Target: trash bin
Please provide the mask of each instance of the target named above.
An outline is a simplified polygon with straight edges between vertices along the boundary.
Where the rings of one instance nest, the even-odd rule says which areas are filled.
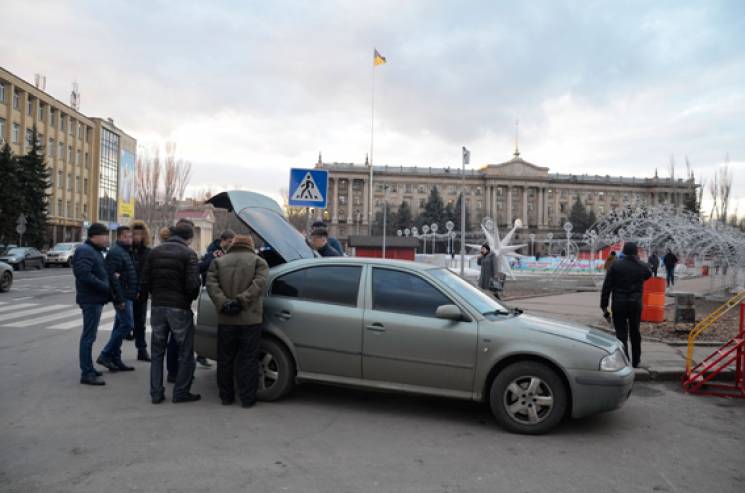
[[[666,282],[664,278],[658,277],[653,277],[644,282],[643,293],[643,306],[641,318],[642,321],[659,323],[665,321],[665,292]]]

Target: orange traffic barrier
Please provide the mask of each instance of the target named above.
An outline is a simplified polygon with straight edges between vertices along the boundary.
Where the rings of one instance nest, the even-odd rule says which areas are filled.
[[[665,279],[658,277],[652,277],[644,283],[643,292],[643,306],[641,320],[647,322],[655,322],[657,323],[665,321],[665,290],[666,284]]]

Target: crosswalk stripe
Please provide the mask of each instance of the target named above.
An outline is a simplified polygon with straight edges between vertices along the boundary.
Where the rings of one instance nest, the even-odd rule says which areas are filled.
[[[65,308],[69,305],[51,305],[44,307],[39,307],[31,309],[10,313],[3,315],[3,321],[0,325],[7,325],[3,322],[13,319],[25,317],[31,315],[35,315],[55,310],[59,310],[61,308]]]
[[[56,313],[42,317],[29,319],[27,320],[14,322],[6,325],[10,327],[26,327],[44,323],[68,318],[72,316],[81,316],[81,309],[72,309],[65,311]]]
[[[20,303],[18,304],[10,305],[8,306],[0,307],[0,312],[4,312],[11,311],[23,308],[25,308],[38,305],[35,303]]]

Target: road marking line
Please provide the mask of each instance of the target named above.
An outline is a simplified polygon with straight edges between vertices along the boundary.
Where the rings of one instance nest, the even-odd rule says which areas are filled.
[[[11,319],[22,318],[31,315],[36,315],[41,313],[48,312],[53,310],[57,310],[68,307],[70,305],[49,305],[51,306],[41,307],[35,308],[7,314],[3,315],[4,322],[2,323],[2,325],[8,325],[4,323],[6,321]]]
[[[37,306],[37,304],[35,303],[19,303],[21,304],[16,304],[0,308],[0,312],[5,312],[33,306]]]
[[[6,325],[9,327],[26,327],[53,321],[59,321],[63,319],[66,319],[72,316],[81,316],[81,309],[72,309],[66,311],[54,313],[54,314],[38,318],[33,318],[28,320],[15,322]]]
[[[45,328],[52,330],[67,330],[78,327],[82,328],[82,318],[80,319],[72,321],[56,324]],[[101,324],[105,322],[107,323],[110,322],[113,324],[113,320],[115,317],[115,313],[112,309],[102,313],[101,318],[99,322],[99,330],[101,330]]]

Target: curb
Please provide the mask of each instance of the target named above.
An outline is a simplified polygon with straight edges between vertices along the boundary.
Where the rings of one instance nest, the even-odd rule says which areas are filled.
[[[687,347],[689,343],[685,340],[669,340],[646,336],[642,336],[642,339],[647,341],[666,344],[673,347]],[[724,345],[726,341],[701,341],[695,343],[695,347],[718,347]],[[615,333],[609,328],[600,324],[592,323],[589,326],[615,336]]]
[[[685,369],[677,367],[659,367],[645,368],[643,367],[635,369],[635,382],[677,382],[681,381],[685,374]],[[726,368],[711,381],[725,381],[734,379],[735,370],[731,368]]]

